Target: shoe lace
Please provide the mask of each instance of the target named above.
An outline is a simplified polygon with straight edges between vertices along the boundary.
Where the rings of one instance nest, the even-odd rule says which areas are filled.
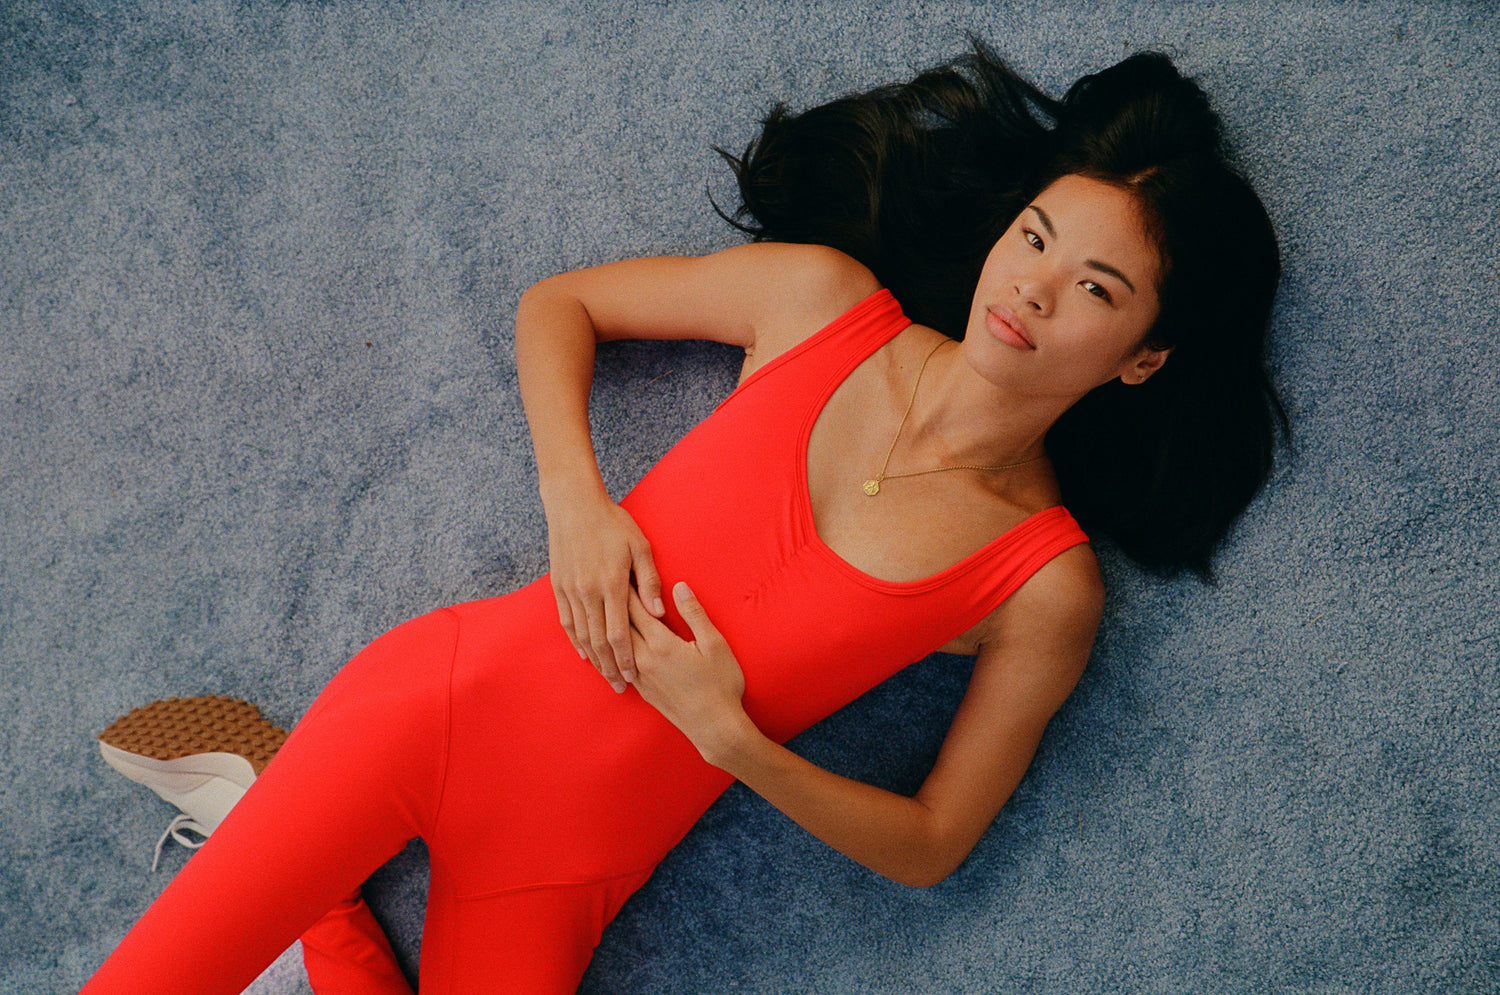
[[[157,871],[163,848],[169,838],[187,848],[196,850],[205,844],[209,835],[209,831],[187,814],[180,814],[169,823],[166,830],[156,844],[152,868],[153,874]],[[186,833],[191,833],[203,838],[197,840],[190,837]]]

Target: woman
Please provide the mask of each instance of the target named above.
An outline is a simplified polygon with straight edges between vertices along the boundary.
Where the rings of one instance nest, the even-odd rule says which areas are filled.
[[[1275,241],[1259,200],[1221,160],[1216,120],[1201,91],[1160,56],[1141,55],[1083,81],[1054,103],[981,50],[913,81],[789,116],[778,109],[735,167],[744,204],[736,222],[758,241],[702,258],[631,260],[549,278],[525,293],[516,314],[518,366],[547,515],[552,573],[517,593],[426,615],[378,639],[336,677],[253,788],[84,990],[236,990],[414,835],[427,839],[433,871],[421,965],[422,991],[573,991],[607,922],[714,798],[737,777],[831,846],[892,879],[919,886],[941,880],[965,858],[1021,779],[1047,723],[1081,676],[1104,599],[1098,568],[1077,521],[1153,569],[1207,571],[1212,549],[1265,478],[1279,410],[1259,358],[1278,269]],[[605,493],[589,438],[587,404],[596,342],[627,337],[716,339],[745,349],[740,386],[618,505]],[[974,675],[930,776],[910,799],[808,765],[779,744],[912,661],[938,649],[975,655]],[[335,958],[314,988],[352,985]],[[324,936],[354,929],[335,914],[313,929]]]

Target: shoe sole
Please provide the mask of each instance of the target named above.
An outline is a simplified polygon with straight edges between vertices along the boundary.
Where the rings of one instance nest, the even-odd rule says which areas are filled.
[[[253,704],[217,695],[192,698],[160,700],[136,709],[112,723],[97,737],[104,761],[128,779],[144,785],[212,831],[255,780],[286,739],[287,733],[267,721]]]

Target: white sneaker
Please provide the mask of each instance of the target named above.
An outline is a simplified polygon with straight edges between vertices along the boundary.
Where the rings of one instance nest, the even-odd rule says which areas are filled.
[[[253,704],[219,695],[192,698],[160,700],[136,709],[112,723],[98,737],[103,760],[127,778],[141,784],[181,810],[157,844],[153,872],[168,837],[192,849],[203,843],[183,834],[189,832],[205,838],[215,830],[285,741],[287,733],[267,721]]]

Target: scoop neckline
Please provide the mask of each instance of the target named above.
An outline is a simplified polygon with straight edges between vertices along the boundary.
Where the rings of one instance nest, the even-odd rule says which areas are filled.
[[[827,337],[834,328],[861,317],[867,306],[888,298],[896,307],[890,330],[883,333],[870,350],[853,355],[835,371],[800,428],[795,455],[795,495],[796,513],[809,545],[842,572],[865,586],[890,593],[920,593],[937,588],[974,569],[1011,543],[1019,532],[1033,528],[1067,513],[1064,505],[1058,504],[1034,512],[952,564],[928,576],[909,581],[894,581],[874,576],[853,565],[824,541],[818,532],[812,510],[809,481],[808,462],[811,435],[828,402],[854,371],[913,324],[901,310],[888,289],[882,288],[864,299],[800,343],[760,369],[740,386],[745,386],[789,356]]]

